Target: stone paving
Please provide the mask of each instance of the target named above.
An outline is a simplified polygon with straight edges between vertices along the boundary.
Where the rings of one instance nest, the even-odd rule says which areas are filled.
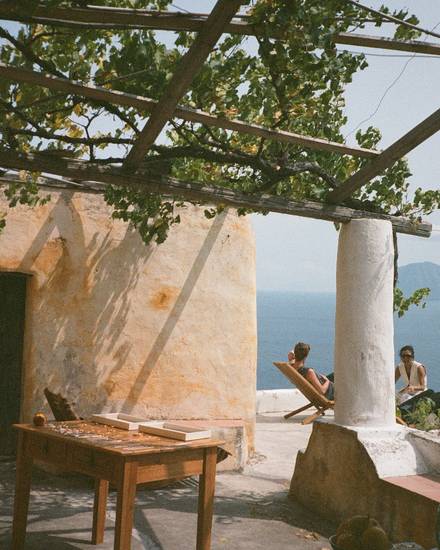
[[[278,413],[257,416],[256,454],[243,473],[218,473],[213,525],[212,549],[293,550],[330,550],[328,539],[335,526],[309,512],[286,496],[297,450],[306,446],[311,428],[300,424],[300,416],[285,422]],[[25,550],[47,550],[89,549],[92,517],[93,491],[91,480],[78,476],[56,477],[35,469],[30,506]],[[154,490],[138,489],[134,525],[132,550],[183,550],[195,548],[197,509],[197,479],[189,479],[168,487]],[[5,462],[0,464],[0,549],[9,549],[14,485],[14,464]],[[110,493],[105,540],[99,548],[110,550],[113,546],[115,507],[115,492]]]

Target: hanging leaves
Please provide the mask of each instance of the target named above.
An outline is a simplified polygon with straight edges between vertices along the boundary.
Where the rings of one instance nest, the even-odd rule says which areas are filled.
[[[364,27],[369,22],[381,26],[382,18],[344,0],[255,0],[249,10],[249,22],[256,31],[256,38],[224,34],[195,78],[190,91],[181,99],[181,104],[218,115],[344,143],[343,128],[346,123],[344,91],[356,73],[367,68],[366,56],[337,49],[334,39],[338,33]],[[182,179],[220,185],[247,193],[267,192],[291,199],[325,200],[329,191],[360,168],[368,160],[315,150],[173,119],[168,125],[160,146],[152,147],[145,157],[142,169],[160,170]],[[1,28],[0,61],[13,66],[24,67],[116,90],[160,99],[175,68],[195,37],[192,33],[166,33],[135,29],[78,29],[37,24]],[[90,100],[71,94],[56,93],[33,85],[17,84],[2,80],[0,84],[0,148],[21,151],[48,151],[54,154],[103,162],[121,163],[148,116],[133,109]],[[365,209],[417,217],[439,207],[439,192],[418,190],[414,197],[408,197],[409,168],[405,160],[399,160],[396,164],[355,194],[353,201],[361,201]],[[182,202],[149,194],[147,190],[130,190],[111,187],[104,197],[114,207],[114,216],[131,222],[139,231],[145,242],[163,242],[172,226],[180,222],[177,208]],[[97,0],[97,5],[124,8],[165,10],[170,4],[170,0]],[[11,204],[24,201],[36,205],[33,183],[23,181],[23,191],[16,186],[9,191]],[[380,130],[369,128],[355,136],[360,146],[375,148],[381,139]],[[417,19],[405,10],[391,12],[385,5],[381,10],[403,21],[417,24]],[[414,38],[418,32],[403,25],[396,25],[396,38]],[[46,6],[77,6],[78,2],[50,0]],[[30,14],[39,0],[25,0],[22,7]],[[219,209],[206,208],[206,216],[214,216]]]

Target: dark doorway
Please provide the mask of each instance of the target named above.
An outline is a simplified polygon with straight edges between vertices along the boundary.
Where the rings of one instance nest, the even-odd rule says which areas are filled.
[[[15,453],[16,439],[12,424],[18,422],[20,418],[23,347],[25,311],[26,290],[27,276],[19,273],[0,272],[0,456],[11,455]]]

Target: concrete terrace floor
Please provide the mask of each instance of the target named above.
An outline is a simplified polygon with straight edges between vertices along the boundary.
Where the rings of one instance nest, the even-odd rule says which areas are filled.
[[[306,510],[287,496],[297,450],[306,447],[312,426],[301,426],[299,416],[284,422],[281,413],[258,415],[256,433],[256,454],[243,473],[218,473],[217,478],[213,525],[212,549],[255,550],[266,549],[330,550],[328,538],[334,531],[335,526]],[[60,550],[93,548],[90,541],[92,519],[93,491],[91,480],[79,476],[57,477],[35,470],[33,480],[25,548],[31,550]],[[138,489],[137,493],[132,546],[132,550],[186,550],[195,548],[197,514],[197,479],[188,479],[168,487],[154,490]],[[14,464],[0,462],[0,549],[9,549],[14,487]],[[99,548],[109,550],[113,548],[115,508],[115,492],[110,492],[105,541]]]

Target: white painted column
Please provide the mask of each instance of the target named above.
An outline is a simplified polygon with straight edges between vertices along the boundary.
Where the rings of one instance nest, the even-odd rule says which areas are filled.
[[[342,425],[358,427],[386,427],[395,426],[394,357],[393,336],[393,275],[394,255],[391,222],[381,220],[359,219],[343,225],[339,238],[337,265],[337,283],[335,337],[335,422]]]

